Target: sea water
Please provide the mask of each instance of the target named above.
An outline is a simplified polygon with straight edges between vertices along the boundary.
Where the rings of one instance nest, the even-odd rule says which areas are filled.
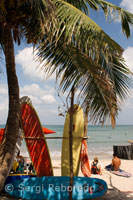
[[[129,140],[133,140],[133,126],[131,125],[117,125],[113,130],[111,126],[102,126],[104,127],[98,126],[93,126],[89,125],[88,128],[88,132],[87,134],[88,138],[87,143],[89,156],[91,159],[95,156],[97,156],[101,159],[105,159],[112,158],[113,150],[113,146],[116,145],[130,145],[128,141]],[[61,155],[62,141],[61,139],[56,139],[52,140],[50,138],[47,142],[50,150],[51,156],[55,159],[59,157]],[[63,135],[63,125],[50,125],[52,126],[47,126],[45,127],[55,131],[56,131],[56,134],[53,134],[49,135],[49,137],[53,136],[62,137]]]
[[[111,126],[102,126],[104,127],[99,126],[95,126],[89,125],[88,128],[88,134],[87,132],[88,137],[89,137],[87,141],[89,157],[90,157],[92,160],[94,156],[98,156],[101,159],[108,159],[112,158],[113,150],[113,146],[116,145],[130,145],[128,141],[129,140],[133,140],[133,125],[117,125],[113,130]],[[53,158],[51,159],[60,159],[61,155],[62,141],[62,139],[47,139],[47,142],[51,157]],[[43,126],[54,131],[57,133],[45,135],[47,136],[45,137],[62,137],[63,135],[63,130],[64,126],[62,125],[45,125]],[[21,154],[22,154],[26,157],[28,157],[28,154],[25,142],[23,142],[21,148]],[[5,126],[1,125],[0,128],[2,128]]]

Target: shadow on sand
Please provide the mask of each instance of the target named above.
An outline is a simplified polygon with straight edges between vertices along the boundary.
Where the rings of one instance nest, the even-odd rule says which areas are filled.
[[[94,200],[133,200],[133,192],[122,192],[115,188],[111,188],[113,189],[108,189],[107,193],[102,197],[97,199]],[[3,195],[1,194],[0,200],[16,200],[19,198],[10,197],[7,195],[3,194]]]
[[[133,191],[128,191],[124,192],[126,191],[121,191],[115,187],[114,187],[112,183],[112,179],[110,175],[109,181],[110,179],[110,184],[108,185],[112,188],[109,188],[106,194],[102,197],[97,199],[97,198],[94,200],[133,200]]]

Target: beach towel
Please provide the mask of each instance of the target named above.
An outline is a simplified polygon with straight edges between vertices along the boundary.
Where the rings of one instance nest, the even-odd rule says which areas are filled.
[[[111,163],[109,166],[108,164],[105,168],[106,170],[111,172],[111,173],[119,176],[126,177],[128,178],[132,176],[132,174],[125,171],[121,169],[120,169],[117,171],[115,171],[111,170]]]
[[[88,152],[86,140],[82,140],[81,151],[81,157],[80,155],[81,163],[81,170],[84,176],[86,177],[90,177],[91,175],[91,171],[89,161]]]

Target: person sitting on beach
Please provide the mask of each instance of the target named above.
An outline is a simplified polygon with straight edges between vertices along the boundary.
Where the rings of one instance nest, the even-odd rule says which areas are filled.
[[[34,173],[34,170],[32,162],[31,162],[28,169],[29,169],[29,173],[32,173],[30,174]]]
[[[98,174],[102,175],[102,173],[101,164],[99,162],[97,157],[95,157],[94,160],[91,165],[91,173],[94,174]]]
[[[24,159],[20,159],[22,160],[19,160],[19,164],[17,170],[16,170],[18,174],[23,174],[24,172]]]
[[[111,169],[115,171],[118,171],[120,169],[121,161],[117,156],[118,155],[114,154],[113,155],[114,158],[112,160]]]
[[[19,165],[19,164],[16,160],[16,158],[14,162],[11,170],[10,173],[16,174],[17,173],[17,169]]]

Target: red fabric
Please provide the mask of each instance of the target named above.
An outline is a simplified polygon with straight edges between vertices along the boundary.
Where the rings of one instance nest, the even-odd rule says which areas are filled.
[[[81,153],[81,170],[82,172],[85,177],[90,177],[91,175],[91,171],[89,161],[88,153],[87,144],[86,140],[82,140]]]
[[[37,176],[53,176],[53,174],[51,162],[50,157],[45,139],[36,139],[38,137],[44,137],[44,134],[40,125],[40,122],[38,117],[34,109],[28,104],[23,104],[21,109],[22,127],[23,125],[24,135],[25,137],[29,137],[29,139],[25,139],[28,150],[36,172]],[[35,138],[35,139],[30,139],[30,137]]]
[[[56,133],[56,132],[51,130],[44,127],[42,127],[44,134],[49,134]],[[2,128],[0,130],[0,144],[1,142],[4,134],[4,130],[6,129]]]
[[[2,128],[0,130],[0,145],[1,143],[3,138],[4,132],[4,130],[6,129]]]
[[[44,127],[42,127],[43,131],[45,134],[49,134],[56,133],[56,132],[51,130]]]

